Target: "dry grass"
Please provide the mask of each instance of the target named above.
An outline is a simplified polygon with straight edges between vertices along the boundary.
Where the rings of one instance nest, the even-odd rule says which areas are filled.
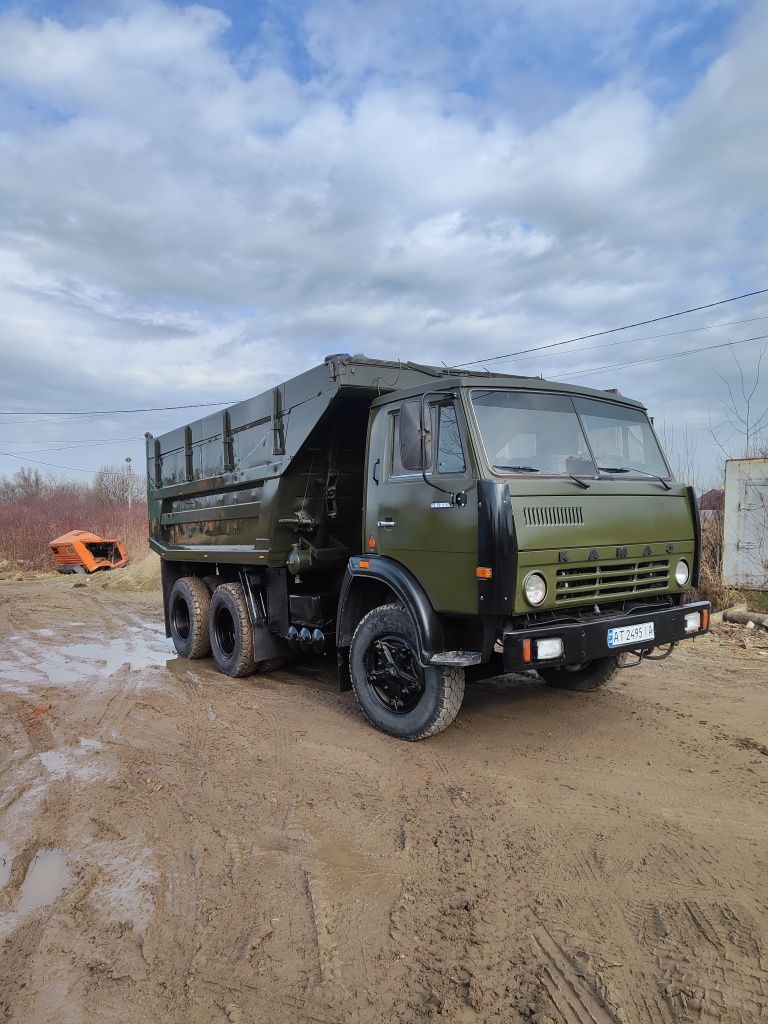
[[[89,490],[78,493],[41,496],[22,498],[0,504],[0,561],[5,560],[13,567],[29,571],[42,571],[53,569],[53,561],[48,549],[49,541],[73,529],[83,529],[105,537],[119,537],[126,545],[131,560],[142,560],[148,551],[147,534],[147,509],[144,503],[134,503],[130,511],[126,505],[99,502]]]
[[[699,587],[690,594],[693,600],[711,600],[713,611],[719,611],[729,607],[743,600],[743,595],[738,591],[723,584],[722,577],[722,558],[723,518],[720,513],[702,520],[702,557]]]

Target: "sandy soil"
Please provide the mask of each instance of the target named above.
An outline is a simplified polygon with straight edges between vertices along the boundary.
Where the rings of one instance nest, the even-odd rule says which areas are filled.
[[[453,728],[435,739],[415,745],[393,741],[366,726],[351,695],[336,692],[332,671],[321,663],[237,682],[218,675],[210,663],[177,661],[160,625],[160,595],[57,579],[0,582],[0,837],[0,1016],[23,1024],[126,1022],[368,1022],[421,1020],[654,1024],[765,1021],[768,1004],[768,636],[731,626],[664,661],[622,673],[604,692],[582,695],[550,690],[533,678],[507,678],[473,687]]]

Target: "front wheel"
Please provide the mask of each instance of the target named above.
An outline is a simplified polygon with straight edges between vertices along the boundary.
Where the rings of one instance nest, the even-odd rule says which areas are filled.
[[[409,740],[420,740],[441,732],[454,720],[462,703],[465,682],[463,669],[451,666],[421,666],[418,655],[418,640],[412,618],[400,604],[390,604],[372,610],[359,623],[353,636],[350,651],[350,670],[354,692],[364,714],[375,727],[393,736]]]
[[[595,659],[584,663],[556,668],[537,668],[537,672],[547,684],[560,688],[581,692],[589,692],[602,687],[619,671],[615,656],[610,658]]]

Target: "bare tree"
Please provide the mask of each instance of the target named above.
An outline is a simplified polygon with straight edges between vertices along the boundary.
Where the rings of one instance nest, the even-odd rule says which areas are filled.
[[[21,467],[13,476],[0,478],[0,502],[7,502],[22,499],[42,497],[45,489],[45,481],[39,470],[26,467]]]
[[[683,426],[682,430],[676,431],[674,425],[664,420],[656,427],[661,443],[670,463],[675,479],[695,487],[699,493],[704,489],[701,484],[697,453],[697,439],[691,432],[687,423]]]
[[[762,346],[753,377],[748,381],[738,356],[730,349],[738,372],[738,379],[734,387],[723,374],[715,371],[725,386],[728,397],[722,404],[722,417],[718,422],[714,422],[710,411],[710,433],[724,458],[748,458],[765,454],[768,450],[768,404],[763,393],[759,391],[762,362],[768,350],[768,346]]]
[[[104,504],[119,505],[127,504],[130,496],[132,503],[145,500],[144,487],[145,483],[143,477],[137,475],[120,466],[102,466],[93,477],[92,490],[95,497]]]

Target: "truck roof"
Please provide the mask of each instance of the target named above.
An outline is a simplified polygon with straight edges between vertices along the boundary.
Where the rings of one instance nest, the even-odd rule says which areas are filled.
[[[435,389],[466,386],[501,387],[578,394],[599,399],[617,401],[623,404],[645,409],[643,403],[622,395],[615,389],[600,390],[567,383],[553,381],[540,377],[494,372],[484,369],[470,371],[465,368],[422,364],[411,361],[398,361],[371,359],[362,355],[349,356],[345,354],[326,357],[325,365],[335,363],[340,374],[340,382],[342,387],[354,384],[353,378],[357,368],[375,371],[374,381],[380,386],[381,396],[371,404],[380,404],[389,400],[393,391],[406,395],[423,390],[424,382],[432,382]],[[410,383],[413,374],[417,374],[420,380]]]

